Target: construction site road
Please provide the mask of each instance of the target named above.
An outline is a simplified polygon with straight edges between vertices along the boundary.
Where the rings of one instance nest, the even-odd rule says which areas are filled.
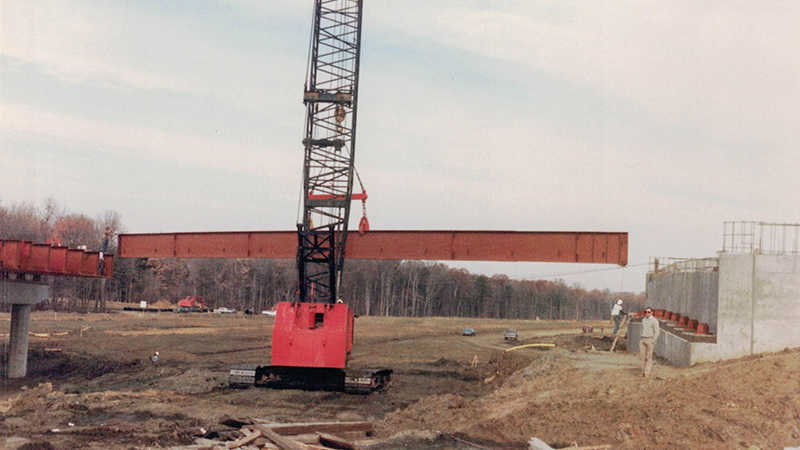
[[[274,423],[341,421],[370,421],[376,432],[358,445],[364,449],[524,449],[534,436],[555,448],[607,445],[614,449],[774,449],[800,445],[800,351],[792,350],[682,368],[657,360],[651,379],[641,378],[637,355],[627,353],[624,338],[618,344],[616,353],[611,353],[610,321],[538,321],[450,318],[413,318],[357,317],[351,368],[382,367],[394,369],[393,382],[387,391],[356,397],[337,392],[227,388],[228,366],[243,363],[268,363],[273,316],[124,312],[120,309],[101,314],[71,314],[48,311],[32,313],[28,379],[3,379],[0,388],[0,448],[55,449],[190,449],[198,436],[218,426],[224,418],[251,417]],[[10,314],[0,314],[3,349],[8,349]],[[553,348],[527,348],[505,353],[506,349],[531,343],[553,343]],[[519,341],[504,341],[505,328],[518,329]],[[475,328],[476,336],[461,336],[462,328]],[[158,350],[160,356],[154,365],[149,357]],[[589,325],[595,332],[581,332]]]

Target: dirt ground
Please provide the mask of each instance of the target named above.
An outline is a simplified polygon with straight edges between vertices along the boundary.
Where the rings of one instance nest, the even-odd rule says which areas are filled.
[[[341,393],[253,388],[238,391],[227,388],[227,371],[230,364],[252,362],[269,363],[272,316],[119,312],[105,314],[69,314],[36,311],[32,316],[28,379],[0,381],[0,449],[148,449],[190,446],[203,431],[213,429],[225,418],[256,418],[276,422],[372,421],[375,434],[358,445],[366,449],[524,449],[533,436],[555,447],[609,445],[616,449],[777,449],[800,444],[800,351],[795,350],[679,369],[658,360],[651,379],[640,378],[637,356],[623,351],[611,353],[608,322],[570,322],[437,318],[422,319],[365,317],[356,318],[356,342],[350,367],[393,368],[393,382],[388,390],[361,397]],[[0,314],[3,354],[7,351],[10,314]],[[530,348],[504,353],[506,348],[529,343],[555,343],[553,349]],[[504,328],[519,329],[520,342],[503,341]],[[476,328],[476,337],[460,336],[463,327]],[[157,350],[161,356],[155,367],[148,357]],[[582,326],[594,326],[594,333],[582,333]]]

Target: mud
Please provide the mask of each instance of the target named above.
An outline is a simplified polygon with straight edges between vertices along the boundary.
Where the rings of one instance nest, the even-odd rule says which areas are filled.
[[[28,379],[1,381],[0,400],[0,448],[85,449],[149,449],[187,446],[229,417],[252,417],[274,422],[350,421],[367,419],[375,425],[375,433],[359,445],[374,450],[499,448],[523,449],[530,438],[536,436],[554,447],[608,445],[615,449],[689,448],[693,449],[780,448],[800,445],[800,352],[794,350],[687,368],[675,368],[659,360],[650,379],[640,378],[637,357],[626,352],[624,338],[610,354],[611,336],[581,332],[582,326],[609,327],[605,322],[563,322],[484,320],[448,318],[414,319],[361,317],[356,320],[356,341],[351,367],[386,367],[394,369],[393,383],[386,392],[354,397],[342,393],[260,389],[232,390],[227,387],[227,366],[247,362],[268,363],[272,317],[210,314],[135,313],[123,312],[87,315],[35,312],[32,316]],[[521,340],[512,343],[503,340],[504,328],[518,328]],[[511,347],[531,343],[554,343],[554,348],[530,348],[504,352]],[[1,332],[7,335],[10,316],[0,315]],[[463,327],[476,328],[476,337],[460,336]],[[159,350],[159,363],[153,366],[148,356]]]

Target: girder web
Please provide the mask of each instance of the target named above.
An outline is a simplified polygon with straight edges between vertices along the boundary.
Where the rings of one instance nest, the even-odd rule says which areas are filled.
[[[298,224],[298,243],[299,301],[335,302],[337,297],[340,275],[343,268],[353,182],[358,81],[359,70],[362,0],[316,0],[309,69],[304,100],[306,111],[303,205],[302,223]]]

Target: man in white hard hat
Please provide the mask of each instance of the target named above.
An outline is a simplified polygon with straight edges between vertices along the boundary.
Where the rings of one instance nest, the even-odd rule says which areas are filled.
[[[621,316],[628,315],[622,308],[623,303],[622,299],[618,299],[616,303],[613,307],[611,313],[611,317],[615,324],[613,335],[616,335],[619,329],[621,320]]]

